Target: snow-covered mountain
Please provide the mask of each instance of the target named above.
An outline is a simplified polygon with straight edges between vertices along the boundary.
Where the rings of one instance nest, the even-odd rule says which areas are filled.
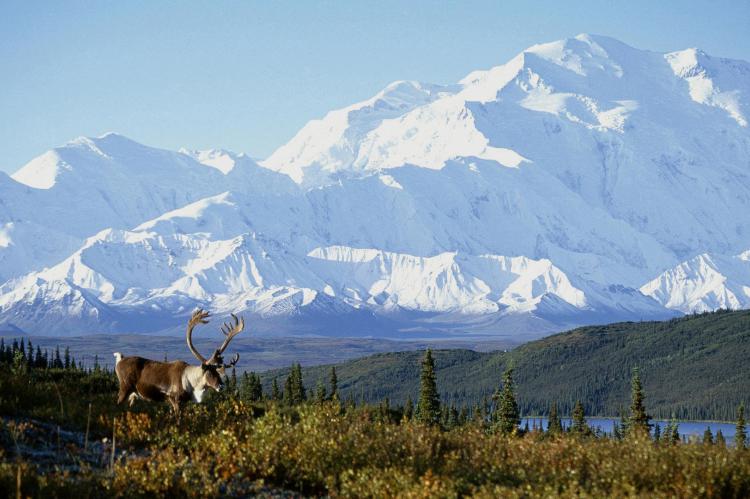
[[[734,256],[726,256],[704,253],[684,262],[666,271],[640,288],[643,293],[652,297],[666,307],[686,313],[711,311],[719,309],[742,309],[750,307],[750,250]]]
[[[246,156],[212,151],[203,153],[173,152],[148,147],[116,134],[110,133],[98,138],[80,138],[37,157],[9,177],[0,172],[0,281],[56,263],[68,256],[89,237],[106,228],[130,228],[144,221],[202,198],[232,189],[248,191],[271,189],[280,193],[296,191],[296,186],[287,178],[261,168]]]
[[[63,333],[94,331],[161,331],[175,328],[194,305],[222,312],[242,311],[276,326],[285,322],[314,333],[403,335],[435,333],[534,334],[582,323],[663,317],[697,309],[744,306],[748,302],[746,259],[734,256],[750,247],[750,63],[711,57],[696,49],[664,54],[635,49],[611,38],[581,34],[574,38],[531,47],[501,66],[472,73],[453,86],[397,81],[370,99],[311,121],[293,139],[259,164],[246,155],[221,150],[172,152],[147,147],[117,135],[78,139],[37,158],[10,177],[0,175],[0,283],[0,322],[32,331]]]

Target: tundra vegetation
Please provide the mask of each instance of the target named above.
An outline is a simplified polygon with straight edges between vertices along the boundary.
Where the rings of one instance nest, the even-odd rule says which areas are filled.
[[[656,439],[648,432],[649,421],[638,371],[632,373],[632,408],[614,434],[602,435],[587,426],[582,404],[576,404],[571,427],[561,426],[556,402],[550,401],[553,423],[549,430],[521,428],[511,369],[499,374],[497,390],[489,405],[458,409],[440,404],[431,351],[422,358],[418,403],[392,406],[386,398],[378,404],[358,404],[351,398],[340,400],[335,369],[314,391],[305,389],[299,364],[295,364],[279,389],[265,394],[257,373],[229,374],[222,393],[212,393],[203,404],[186,404],[179,418],[166,405],[138,402],[131,411],[115,405],[118,383],[113,373],[97,365],[84,369],[69,355],[49,354],[18,343],[0,345],[0,409],[2,416],[0,463],[0,494],[8,496],[57,497],[169,496],[320,495],[368,497],[547,496],[663,496],[746,497],[750,492],[750,455],[743,445],[727,447],[723,439],[705,436],[702,442],[682,443],[673,425]],[[738,428],[744,432],[744,408],[738,409]]]
[[[295,364],[279,389],[265,394],[258,374],[229,372],[227,390],[209,395],[204,404],[186,404],[179,418],[165,405],[139,402],[129,411],[115,404],[118,385],[113,373],[96,365],[83,369],[71,355],[49,354],[17,341],[10,345],[0,343],[0,409],[2,416],[0,463],[0,494],[8,496],[56,497],[169,496],[319,495],[369,497],[398,496],[404,497],[593,496],[747,497],[750,492],[750,456],[744,445],[728,447],[718,435],[693,443],[682,442],[673,426],[656,439],[649,433],[648,394],[642,391],[639,372],[632,373],[632,408],[614,434],[601,434],[587,426],[582,403],[576,403],[571,428],[561,426],[556,402],[550,401],[553,423],[549,430],[521,428],[512,370],[499,373],[496,393],[489,405],[459,408],[442,405],[435,381],[432,353],[426,351],[421,362],[420,390],[417,402],[393,407],[386,398],[377,404],[357,404],[350,396],[341,401],[335,368],[310,391],[305,390],[300,365]],[[744,432],[744,408],[738,409],[738,428]]]

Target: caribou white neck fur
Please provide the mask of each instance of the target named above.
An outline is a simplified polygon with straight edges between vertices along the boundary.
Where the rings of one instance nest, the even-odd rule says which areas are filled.
[[[186,367],[182,375],[181,379],[184,390],[192,395],[193,400],[198,403],[201,403],[206,389],[207,384],[205,378],[203,369],[201,365],[195,366],[191,365]]]

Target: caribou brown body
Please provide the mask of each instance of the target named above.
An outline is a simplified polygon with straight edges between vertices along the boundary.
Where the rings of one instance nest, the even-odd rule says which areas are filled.
[[[132,407],[136,399],[141,399],[158,402],[163,401],[169,402],[175,412],[179,412],[181,403],[191,400],[200,403],[207,389],[219,391],[223,388],[223,377],[226,369],[235,365],[240,358],[237,353],[229,364],[224,364],[223,353],[231,340],[244,329],[244,320],[233,315],[234,324],[224,324],[222,330],[225,336],[223,343],[208,360],[196,350],[192,342],[192,331],[198,323],[207,324],[209,313],[199,309],[192,316],[188,324],[186,335],[188,347],[200,362],[200,365],[190,365],[182,361],[164,362],[152,360],[136,356],[124,357],[118,352],[114,353],[116,361],[115,371],[119,381],[118,405],[127,399]]]

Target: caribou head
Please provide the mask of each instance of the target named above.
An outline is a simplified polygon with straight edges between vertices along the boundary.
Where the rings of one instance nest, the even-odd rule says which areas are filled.
[[[239,354],[235,354],[229,363],[225,363],[223,354],[232,339],[244,329],[244,320],[231,313],[232,321],[223,324],[221,330],[224,335],[223,343],[207,359],[200,354],[192,343],[192,334],[196,325],[208,323],[209,312],[199,309],[192,314],[187,326],[186,339],[188,347],[195,357],[200,361],[200,365],[190,365],[182,361],[164,362],[151,360],[136,356],[124,357],[118,351],[114,354],[116,361],[115,369],[119,382],[118,405],[128,398],[131,406],[138,398],[153,401],[168,401],[175,412],[179,412],[181,403],[190,400],[201,403],[206,389],[221,390],[224,385],[223,379],[227,368],[235,366],[239,359]]]

